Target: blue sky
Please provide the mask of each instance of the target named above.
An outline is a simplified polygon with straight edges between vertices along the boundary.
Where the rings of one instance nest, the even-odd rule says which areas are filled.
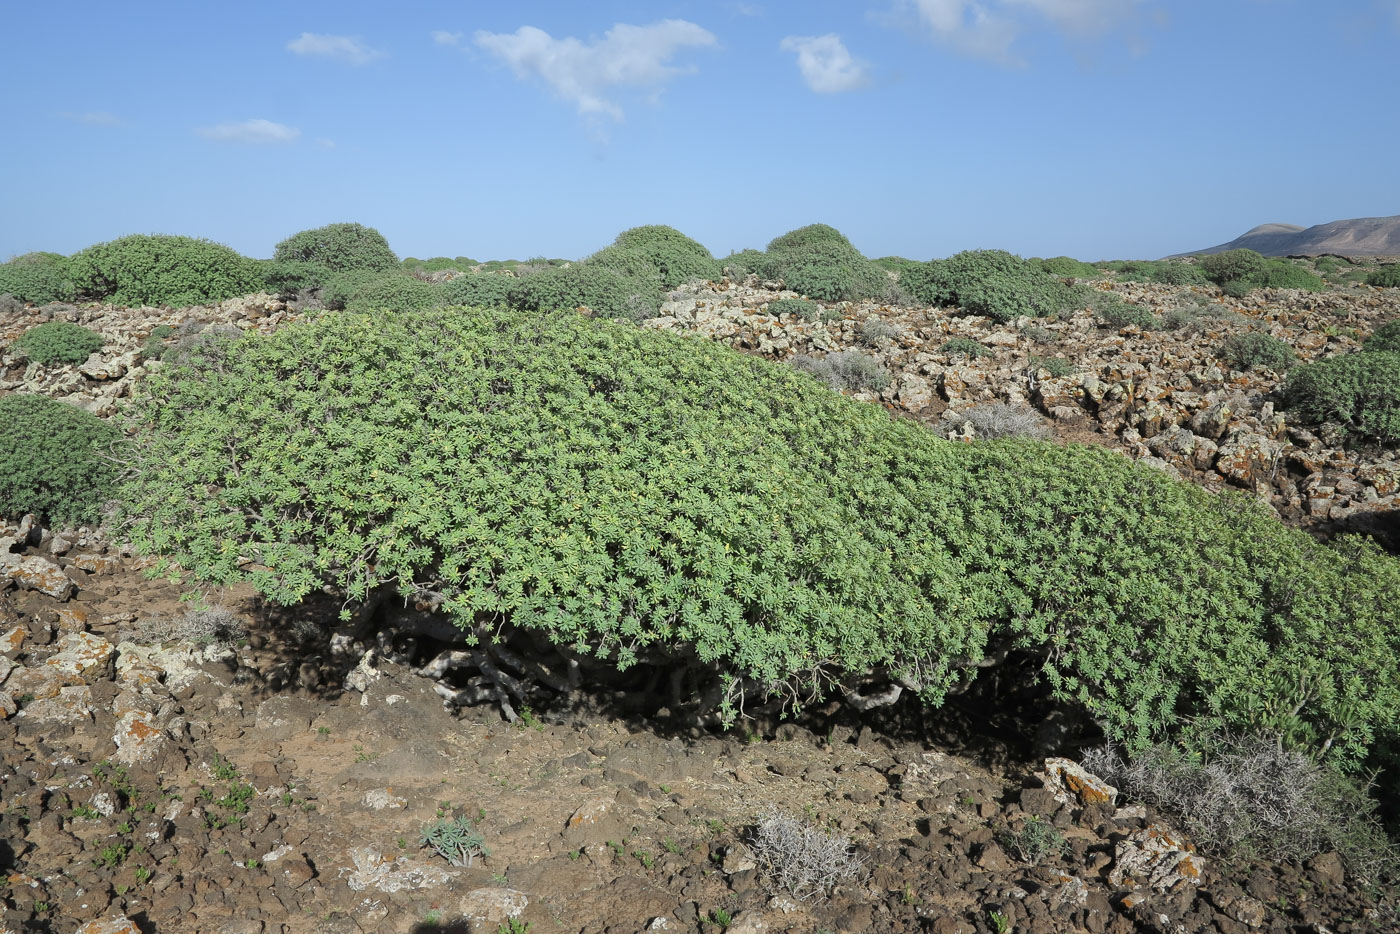
[[[926,259],[982,246],[1090,259],[1156,256],[1216,244],[1262,222],[1318,223],[1341,218],[1400,213],[1400,108],[1400,0],[714,0],[380,3],[302,2],[13,4],[6,13],[0,257],[42,248],[66,253],[131,232],[204,236],[261,257],[294,231],[335,221],[353,220],[379,228],[401,256],[582,257],[638,223],[671,223],[722,256],[813,221],[836,225],[865,253]]]

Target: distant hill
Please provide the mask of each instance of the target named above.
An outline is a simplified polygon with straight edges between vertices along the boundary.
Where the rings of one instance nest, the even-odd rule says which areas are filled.
[[[1249,248],[1267,256],[1334,254],[1348,256],[1400,255],[1400,215],[1340,220],[1305,228],[1285,223],[1273,223],[1257,226],[1228,243],[1176,255],[1212,254],[1238,248]]]

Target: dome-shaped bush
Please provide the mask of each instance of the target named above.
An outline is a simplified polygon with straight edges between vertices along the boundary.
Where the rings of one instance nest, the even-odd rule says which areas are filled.
[[[334,223],[317,228],[302,231],[277,244],[274,256],[277,261],[310,263],[338,272],[354,270],[388,271],[397,267],[399,261],[382,234],[373,228],[356,223]]]
[[[522,631],[589,666],[654,664],[680,680],[685,698],[780,694],[792,704],[827,685],[895,678],[930,703],[1012,652],[1060,698],[1083,705],[1112,737],[1135,746],[1188,729],[1269,728],[1286,719],[1298,734],[1330,739],[1328,757],[1354,765],[1373,742],[1395,740],[1400,722],[1400,635],[1393,626],[1400,564],[1367,545],[1322,546],[1243,496],[1218,497],[1104,449],[1019,441],[964,445],[942,441],[921,425],[839,396],[794,369],[695,338],[559,313],[443,309],[421,314],[329,314],[234,344],[219,374],[177,368],[150,377],[135,405],[142,470],[128,488],[134,542],[217,584],[247,579],[276,602],[296,602],[327,587],[360,601],[385,584],[432,602],[484,641]],[[1308,704],[1296,705],[1299,675],[1306,675]]]
[[[884,270],[863,256],[844,236],[828,225],[814,224],[790,232],[774,239],[768,246],[766,276],[781,278],[787,288],[820,300],[831,301],[851,301],[884,297],[892,282]]]
[[[1088,292],[1066,286],[1061,280],[1017,256],[1003,250],[976,250],[961,252],[945,260],[933,260],[901,276],[901,282],[919,301],[932,305],[957,306],[967,313],[986,316],[998,321],[1007,321],[1020,316],[1045,316],[1087,304]]]
[[[517,283],[513,276],[487,273],[466,273],[451,280],[444,284],[443,293],[446,304],[463,306],[482,307],[503,306],[507,304],[509,291]]]
[[[60,254],[44,252],[35,252],[22,255],[0,265],[0,294],[9,294],[22,301],[37,304],[71,301],[74,296],[74,286],[68,271],[66,259]]]
[[[127,306],[154,305],[181,307],[223,300],[259,290],[266,282],[258,264],[226,246],[206,240],[180,236],[158,235],[132,235],[86,248],[68,259],[68,270],[81,297]]]
[[[1368,274],[1366,280],[1366,284],[1377,287],[1400,287],[1400,262],[1381,266]]]
[[[674,228],[663,225],[648,225],[629,229],[619,234],[614,243],[615,247],[644,256],[655,269],[660,278],[661,287],[667,289],[674,288],[692,279],[710,280],[719,277],[719,266],[707,248]]]
[[[42,396],[16,394],[0,397],[0,515],[14,519],[31,512],[54,524],[91,524],[97,520],[102,506],[110,497],[119,470],[110,458],[123,435],[118,429],[84,410]]]
[[[15,341],[14,346],[25,354],[28,359],[44,365],[59,363],[70,364],[82,364],[105,344],[102,336],[90,330],[69,322],[51,321],[29,329]]]
[[[1256,251],[1248,249],[1235,249],[1202,257],[1198,263],[1202,271],[1211,281],[1223,286],[1227,283],[1237,281],[1258,284],[1268,266],[1264,257]]]

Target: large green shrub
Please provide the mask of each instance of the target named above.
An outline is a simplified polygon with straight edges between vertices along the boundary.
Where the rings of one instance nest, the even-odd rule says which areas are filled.
[[[483,639],[518,628],[593,663],[627,666],[645,658],[684,679],[711,679],[751,693],[819,690],[818,670],[830,678],[897,677],[931,704],[1006,652],[1028,661],[1059,697],[1082,704],[1113,738],[1135,747],[1189,730],[1280,728],[1353,766],[1374,742],[1395,739],[1400,717],[1400,635],[1394,626],[1400,563],[1350,539],[1330,548],[1284,526],[1246,496],[1218,497],[1102,448],[1005,441],[966,446],[940,441],[925,427],[842,397],[793,369],[693,338],[570,315],[448,309],[419,314],[330,314],[232,345],[219,373],[173,366],[147,379],[134,406],[139,469],[128,487],[133,542],[216,584],[247,580],[274,601],[292,604],[328,586],[356,600],[389,583],[406,594],[436,594],[444,613]]]
[[[1376,328],[1374,332],[1363,342],[1363,350],[1370,351],[1400,351],[1400,318],[1390,321]]]
[[[851,301],[882,297],[889,291],[890,279],[883,269],[866,258],[839,232],[825,224],[815,224],[794,230],[769,242],[767,253],[768,264],[762,275],[781,278],[787,288],[820,300],[831,301]]]
[[[256,261],[247,258],[228,247],[211,241],[181,236],[135,234],[89,247],[68,258],[68,269],[80,297],[126,306],[157,305],[183,307],[221,300],[257,291],[265,285],[264,273]]]
[[[385,239],[377,230],[355,223],[335,223],[321,227],[302,231],[277,244],[274,257],[278,261],[311,263],[333,271],[364,270],[386,272],[398,266],[398,260]]]
[[[1240,371],[1258,368],[1263,368],[1280,371],[1288,369],[1297,361],[1296,353],[1287,343],[1270,335],[1257,332],[1247,332],[1231,335],[1224,340],[1218,351],[1218,356]]]
[[[1400,262],[1381,266],[1367,274],[1365,282],[1369,285],[1379,287],[1400,287]]]
[[[417,311],[444,304],[443,290],[440,285],[424,281],[403,273],[397,273],[370,280],[356,288],[345,303],[345,308],[352,311],[368,311],[378,309],[397,311]]]
[[[38,304],[69,301],[74,297],[74,289],[65,258],[60,254],[45,252],[32,252],[14,258],[0,266],[0,294],[9,294],[22,301]]]
[[[1246,249],[1235,249],[1202,257],[1199,261],[1199,265],[1204,274],[1212,281],[1220,285],[1234,281],[1257,282],[1266,270],[1267,262],[1263,256],[1254,250]]]
[[[1129,302],[1112,293],[1099,292],[1092,296],[1092,304],[1096,317],[1106,326],[1119,329],[1134,325],[1143,330],[1151,330],[1158,326],[1159,322],[1157,317],[1150,308]]]
[[[1331,423],[1337,425],[1350,437],[1390,445],[1400,444],[1400,352],[1383,350],[1374,351],[1369,349],[1362,352],[1326,358],[1298,367],[1291,372],[1284,390],[1284,404],[1306,423]]]
[[[303,261],[284,261],[275,259],[256,261],[263,277],[266,290],[285,299],[296,298],[302,291],[320,288],[330,279],[338,275],[325,267]]]
[[[463,306],[482,307],[502,306],[507,304],[509,291],[516,283],[516,279],[512,276],[488,273],[467,273],[446,282],[443,287],[443,294],[446,304]]]
[[[661,292],[662,278],[658,268],[645,253],[613,244],[584,259],[584,264],[609,268],[627,278],[639,283],[646,282],[653,291]]]
[[[659,293],[652,282],[629,277],[608,266],[584,263],[550,270],[516,280],[508,293],[508,302],[512,307],[536,311],[545,311],[586,307],[603,318],[622,318],[637,321],[655,316],[660,306]]]
[[[619,234],[614,243],[615,247],[643,256],[658,272],[662,288],[671,289],[692,279],[717,279],[721,269],[707,248],[674,228],[662,225],[649,225],[632,228]]]
[[[947,259],[931,261],[903,276],[901,281],[919,301],[932,305],[957,306],[969,314],[984,315],[998,321],[1006,321],[1023,315],[1045,316],[1067,310],[1087,301],[1087,292],[1066,286],[1061,280],[1017,256],[1001,250],[964,251]]]
[[[29,360],[45,365],[56,363],[81,364],[105,344],[101,335],[71,322],[51,321],[27,330],[15,341],[14,346],[23,351]]]
[[[15,518],[31,512],[56,525],[94,523],[111,494],[119,471],[110,457],[122,437],[121,431],[97,417],[71,405],[42,396],[16,394],[0,397],[0,516]]]
[[[1117,279],[1125,281],[1151,282],[1175,285],[1201,284],[1209,281],[1202,268],[1198,265],[1178,260],[1130,260],[1105,263],[1106,268],[1115,273]]]

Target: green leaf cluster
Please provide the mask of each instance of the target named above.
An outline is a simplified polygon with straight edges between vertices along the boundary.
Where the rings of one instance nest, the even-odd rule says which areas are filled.
[[[0,265],[0,294],[9,294],[22,301],[37,304],[71,301],[76,293],[64,258],[61,254],[46,252],[31,252],[14,258]]]
[[[1157,316],[1147,307],[1131,303],[1112,293],[1100,292],[1092,295],[1092,304],[1096,317],[1106,326],[1118,329],[1135,326],[1145,331],[1155,329],[1159,323]]]
[[[73,323],[60,321],[50,321],[25,331],[12,345],[21,351],[32,361],[45,365],[56,363],[83,364],[91,354],[101,349],[105,342],[101,335]]]
[[[1024,315],[1036,317],[1051,315],[1084,304],[1087,300],[1087,290],[1070,287],[1038,266],[1008,252],[999,250],[963,251],[947,259],[930,261],[901,277],[901,283],[920,301],[930,305],[955,306],[969,314],[983,315],[1002,322]]]
[[[278,243],[273,258],[280,262],[295,262],[306,263],[335,272],[358,270],[387,272],[396,268],[399,262],[383,235],[373,228],[356,223],[333,223],[319,228],[304,230]]]
[[[947,341],[939,348],[941,352],[951,354],[961,354],[971,357],[990,356],[993,352],[989,347],[974,339],[963,337],[954,337]]]
[[[439,284],[427,282],[403,273],[396,273],[369,280],[355,288],[345,303],[345,309],[353,311],[368,311],[378,309],[404,312],[424,310],[444,303],[443,289]]]
[[[483,272],[481,273],[466,273],[451,280],[444,284],[443,291],[445,302],[450,305],[477,307],[491,307],[507,305],[509,291],[517,282],[513,276]]]
[[[1368,274],[1365,281],[1369,285],[1379,287],[1400,287],[1400,263],[1394,263],[1386,265],[1382,265]]]
[[[329,586],[359,601],[381,586],[442,595],[442,610],[466,629],[519,627],[572,652],[626,668],[643,658],[779,691],[819,689],[825,678],[878,673],[901,678],[932,705],[1005,650],[1030,658],[1058,697],[1080,704],[1129,747],[1198,729],[1249,729],[1292,717],[1340,762],[1355,766],[1375,743],[1395,739],[1400,717],[1399,563],[1358,540],[1327,547],[1283,525],[1246,496],[1215,496],[1104,449],[1018,441],[963,445],[942,441],[922,426],[833,393],[792,369],[700,339],[559,313],[440,309],[420,314],[330,314],[232,344],[219,372],[173,366],[149,377],[134,407],[138,470],[127,489],[132,541],[214,583],[249,581],[275,602],[293,604]]]
[[[258,263],[245,257],[228,247],[206,240],[181,236],[136,234],[88,247],[68,258],[68,269],[80,297],[125,306],[155,306],[182,307],[218,301],[260,290],[266,282]]]
[[[59,525],[93,523],[98,519],[101,508],[110,497],[117,477],[117,466],[107,457],[123,436],[117,428],[91,414],[66,403],[36,395],[14,394],[0,397],[0,515],[18,517],[30,512]]]
[[[853,301],[883,297],[889,291],[890,279],[884,270],[863,256],[844,236],[828,225],[815,224],[793,230],[768,243],[765,268],[759,273],[766,278],[781,278],[787,288],[822,301]]]
[[[1218,356],[1237,370],[1260,368],[1281,371],[1289,369],[1297,360],[1297,355],[1287,343],[1270,335],[1257,332],[1246,332],[1231,335],[1225,339],[1217,352]]]
[[[1326,358],[1298,367],[1291,372],[1284,390],[1284,405],[1306,422],[1316,424],[1331,423],[1341,428],[1350,438],[1390,445],[1400,444],[1400,351],[1372,350],[1369,346],[1361,352]]]
[[[322,277],[319,282],[317,296],[323,306],[333,310],[342,310],[360,288],[383,277],[383,273],[372,270],[351,270],[335,272],[312,267],[318,269],[317,275]]]
[[[830,320],[824,313],[824,309],[818,302],[801,299],[778,299],[767,304],[767,313],[774,316],[785,314],[792,315],[811,322]]]

